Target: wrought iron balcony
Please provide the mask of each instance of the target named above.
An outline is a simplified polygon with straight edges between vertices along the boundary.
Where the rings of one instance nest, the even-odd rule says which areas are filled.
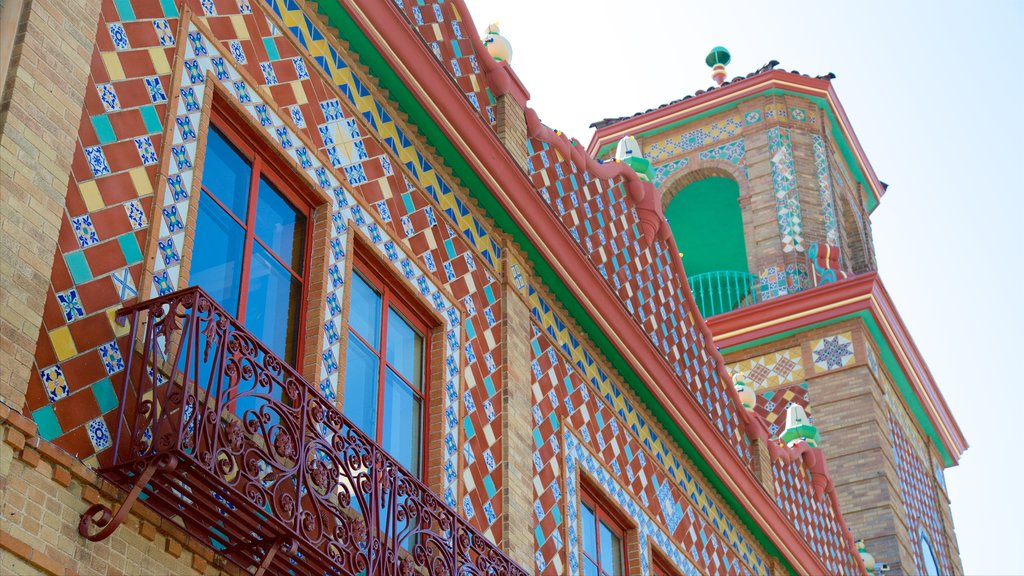
[[[693,275],[688,278],[695,302],[705,318],[728,312],[743,307],[755,304],[759,301],[758,288],[758,277],[752,274],[736,271],[717,271]]]
[[[94,542],[110,536],[138,500],[210,546],[222,557],[255,574],[404,575],[424,574],[527,575],[522,570],[377,444],[350,423],[332,402],[276,356],[199,288],[189,288],[122,309],[118,316],[130,319],[133,348],[127,363],[112,463],[99,473],[130,493],[116,513],[100,503],[83,514],[78,531]]]

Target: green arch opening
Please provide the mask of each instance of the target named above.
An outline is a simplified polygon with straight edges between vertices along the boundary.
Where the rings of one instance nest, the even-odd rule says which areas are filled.
[[[727,271],[749,272],[748,268],[741,209],[739,203],[739,184],[727,177],[710,177],[689,184],[674,197],[665,210],[665,214],[678,246],[683,255],[682,260],[688,277],[710,272]]]

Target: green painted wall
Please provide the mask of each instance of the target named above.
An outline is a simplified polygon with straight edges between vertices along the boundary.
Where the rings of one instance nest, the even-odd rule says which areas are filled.
[[[665,214],[678,245],[683,254],[683,262],[688,276],[709,272],[726,270],[748,272],[748,267],[741,210],[739,204],[739,184],[727,177],[710,177],[688,185],[675,196],[667,208]]]

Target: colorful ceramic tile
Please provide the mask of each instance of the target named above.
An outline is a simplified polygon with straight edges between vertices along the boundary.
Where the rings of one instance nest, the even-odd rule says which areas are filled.
[[[817,371],[827,371],[845,367],[853,364],[855,360],[851,332],[836,335],[817,340],[812,345],[812,355],[814,364]]]

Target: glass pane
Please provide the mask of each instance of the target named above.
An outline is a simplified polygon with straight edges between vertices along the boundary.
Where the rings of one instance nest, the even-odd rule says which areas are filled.
[[[378,375],[378,357],[358,339],[350,335],[348,339],[344,388],[344,414],[358,427],[371,438],[376,439],[376,420],[378,391],[377,387]]]
[[[421,390],[423,349],[423,337],[416,332],[408,322],[393,309],[389,307],[387,346],[387,361],[393,367],[419,390]]]
[[[306,224],[306,217],[293,207],[277,190],[273,185],[264,178],[260,178],[257,203],[254,232],[281,260],[287,264],[298,274],[302,275]]]
[[[621,543],[618,536],[602,521],[600,524],[600,566],[602,570],[610,574],[617,575],[621,574]]]
[[[251,175],[250,163],[212,126],[208,133],[202,184],[221,202],[242,221],[246,220],[249,198],[249,190]]]
[[[583,546],[584,552],[594,558],[597,558],[597,549],[595,529],[596,523],[594,512],[585,504],[582,505],[582,518]]]
[[[352,274],[349,325],[353,329],[377,350],[380,344],[381,304],[381,296],[357,274]]]
[[[584,569],[584,576],[599,576],[598,568],[596,564],[588,558],[584,557],[583,563]]]
[[[410,387],[406,384],[390,368],[386,370],[385,382],[384,425],[381,445],[404,466],[414,474],[419,475],[421,421],[421,400]]]
[[[301,284],[259,244],[254,244],[249,278],[248,299],[245,324],[247,328],[276,354],[292,365],[295,364],[301,304]]]
[[[244,239],[244,230],[203,191],[200,197],[189,282],[193,286],[200,286],[229,313],[237,317],[239,312],[238,308]]]

